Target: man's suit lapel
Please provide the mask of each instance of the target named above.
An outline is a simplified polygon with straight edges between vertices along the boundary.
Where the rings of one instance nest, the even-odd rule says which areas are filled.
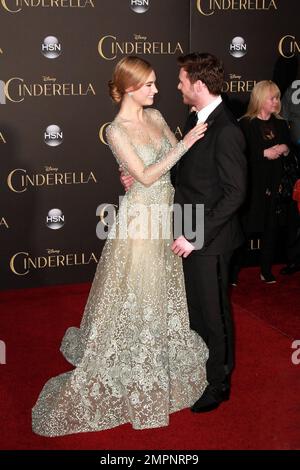
[[[197,113],[195,112],[191,112],[188,117],[184,128],[183,135],[184,136],[196,125],[198,120]],[[223,103],[220,103],[214,111],[210,114],[205,122],[209,125],[206,132],[209,132],[210,127],[212,126],[215,120],[222,112],[224,108],[223,107]]]
[[[223,111],[223,106],[221,102],[216,109],[210,114],[205,122],[209,125],[208,126],[203,138],[196,142],[195,146],[199,145],[204,141],[206,136],[211,132],[213,131],[214,127],[214,125],[219,116]]]
[[[206,121],[206,123],[208,124],[207,133],[209,130],[213,125],[215,121],[218,117],[223,111],[223,105],[221,102],[215,109],[208,117]]]

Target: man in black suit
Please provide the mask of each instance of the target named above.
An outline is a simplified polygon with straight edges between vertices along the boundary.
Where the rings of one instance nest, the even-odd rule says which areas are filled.
[[[188,205],[192,206],[192,222],[194,229],[203,221],[196,219],[199,213],[199,205],[204,204],[204,243],[201,248],[192,234],[185,231],[174,242],[172,248],[175,254],[182,256],[191,328],[198,332],[207,344],[209,351],[209,358],[207,362],[207,377],[208,385],[203,394],[190,409],[195,412],[204,412],[212,410],[229,397],[230,385],[230,376],[234,363],[233,329],[228,292],[228,277],[229,261],[234,250],[244,241],[237,217],[237,212],[244,199],[246,191],[246,160],[244,154],[245,145],[243,136],[235,120],[222,102],[221,93],[224,77],[223,66],[217,58],[207,53],[193,53],[179,58],[180,71],[178,88],[182,94],[184,103],[198,111],[190,114],[185,127],[185,133],[191,129],[197,121],[208,122],[208,128],[203,138],[194,144],[179,162],[176,171],[175,199],[173,203],[180,205],[184,220]]]

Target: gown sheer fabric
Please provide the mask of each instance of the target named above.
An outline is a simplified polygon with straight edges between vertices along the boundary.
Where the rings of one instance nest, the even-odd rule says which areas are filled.
[[[147,184],[136,181],[123,199],[115,222],[106,241],[96,272],[85,309],[80,328],[72,327],[67,330],[62,342],[61,351],[75,369],[50,379],[45,385],[32,411],[32,426],[35,433],[46,436],[55,436],[108,429],[129,422],[136,429],[154,428],[168,425],[170,413],[189,407],[202,393],[207,384],[205,369],[208,353],[206,345],[196,333],[190,330],[188,316],[181,259],[171,252],[172,238],[161,235],[171,222],[171,218],[159,216],[159,236],[149,240],[149,215],[152,207],[160,208],[164,205],[171,207],[173,200],[173,190],[168,169],[186,152],[183,142],[178,143],[159,112],[149,108],[145,113],[149,129],[147,133],[137,128],[130,128],[130,124],[117,117],[107,129],[107,137],[110,147],[119,163],[138,179],[141,179],[139,169],[160,161],[159,171],[161,175],[157,181],[151,184],[152,173]],[[125,238],[123,229],[128,230],[138,204],[142,204],[146,209],[139,221],[140,233],[133,232]]]

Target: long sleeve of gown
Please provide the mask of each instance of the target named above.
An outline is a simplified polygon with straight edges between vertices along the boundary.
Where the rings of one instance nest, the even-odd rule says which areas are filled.
[[[175,136],[171,144],[175,144],[169,151],[156,162],[148,166],[147,167],[137,154],[134,147],[130,141],[126,132],[119,124],[112,123],[107,129],[106,132],[107,141],[114,155],[118,162],[128,173],[145,186],[150,186],[164,174],[170,170],[184,154],[188,150],[183,141],[178,142],[176,145],[174,139],[176,140]],[[161,116],[163,129],[166,136],[167,131],[165,122]]]

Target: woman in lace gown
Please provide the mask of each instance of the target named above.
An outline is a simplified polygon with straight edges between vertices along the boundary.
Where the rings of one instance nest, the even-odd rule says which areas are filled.
[[[186,408],[195,402],[206,386],[205,364],[208,356],[206,345],[196,333],[190,330],[181,261],[171,250],[172,238],[166,235],[171,223],[170,218],[159,215],[158,209],[172,206],[173,196],[169,170],[206,130],[205,125],[198,125],[178,143],[158,110],[143,108],[152,104],[156,93],[155,74],[149,63],[135,57],[126,57],[117,64],[110,86],[110,93],[113,100],[120,103],[120,111],[107,130],[108,143],[118,162],[136,181],[123,199],[114,225],[105,244],[88,298],[80,328],[72,327],[68,329],[62,342],[61,351],[75,369],[50,379],[44,387],[32,411],[32,426],[35,433],[46,436],[55,436],[108,429],[129,422],[136,429],[168,426],[170,413]],[[153,219],[153,207],[157,214],[154,234],[149,220]]]

